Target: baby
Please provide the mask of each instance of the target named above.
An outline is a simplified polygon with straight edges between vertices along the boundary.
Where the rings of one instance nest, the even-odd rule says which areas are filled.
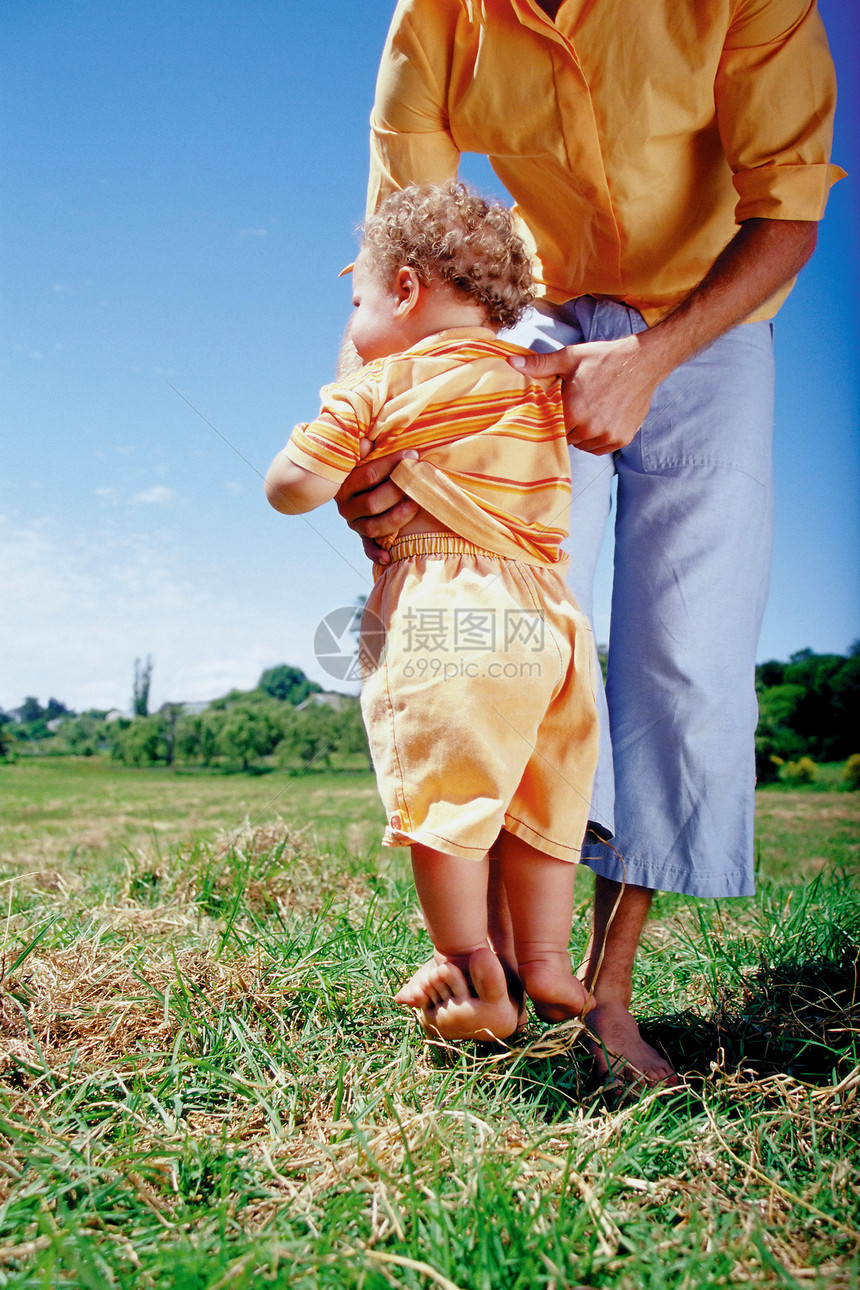
[[[390,564],[378,568],[362,623],[362,709],[388,823],[383,845],[410,846],[415,885],[435,956],[395,996],[398,1002],[421,1010],[427,1028],[448,1038],[508,1038],[522,1020],[522,987],[543,1020],[560,1021],[587,1012],[592,1000],[572,971],[569,956],[575,870],[587,821],[597,744],[591,633],[563,581],[570,479],[559,383],[517,373],[507,358],[527,352],[498,338],[524,311],[535,292],[527,254],[505,207],[453,183],[410,187],[390,195],[367,224],[354,270],[351,339],[365,367],[322,391],[322,409],[314,422],[298,426],[266,474],[266,497],[278,511],[304,513],[330,500],[371,441],[370,457],[413,448],[391,477],[421,509],[390,543]],[[492,942],[486,916],[489,880],[504,884],[513,928],[513,954]]]

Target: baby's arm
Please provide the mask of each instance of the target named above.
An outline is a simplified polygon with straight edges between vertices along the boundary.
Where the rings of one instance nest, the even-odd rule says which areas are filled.
[[[355,379],[323,387],[321,409],[313,422],[296,424],[286,446],[274,458],[267,472],[265,484],[267,500],[278,511],[288,514],[298,514],[310,511],[333,499],[360,456],[360,444],[376,412],[371,391],[366,391],[360,381]]]
[[[291,460],[285,447],[272,461],[265,478],[266,498],[275,510],[286,514],[301,514],[315,509],[334,497],[343,481],[333,482],[298,465]]]

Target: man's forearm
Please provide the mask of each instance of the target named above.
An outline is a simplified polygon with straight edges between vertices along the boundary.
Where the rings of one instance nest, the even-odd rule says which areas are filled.
[[[811,255],[816,243],[818,225],[814,222],[755,219],[744,222],[703,280],[673,312],[640,336],[643,352],[658,372],[658,381],[732,327],[743,321],[799,272]]]
[[[563,403],[569,442],[579,449],[602,456],[628,445],[646,419],[656,387],[674,370],[734,326],[742,322],[798,272],[814,249],[817,230],[816,223],[761,220],[746,221],[698,286],[670,315],[646,330],[615,340],[580,343],[554,352],[512,357],[509,361],[520,370],[535,376],[561,375],[563,382]]]

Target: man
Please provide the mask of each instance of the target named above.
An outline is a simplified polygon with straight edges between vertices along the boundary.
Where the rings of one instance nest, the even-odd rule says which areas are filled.
[[[400,0],[383,53],[372,120],[369,211],[391,190],[412,181],[440,182],[456,174],[460,152],[484,152],[512,196],[546,290],[545,302],[511,338],[543,352],[524,362],[529,373],[561,375],[572,454],[571,583],[584,610],[591,612],[591,581],[617,476],[616,551],[607,693],[613,749],[606,740],[591,810],[595,840],[584,856],[597,875],[593,935],[582,973],[597,1002],[588,1022],[601,1041],[597,1062],[650,1082],[671,1078],[671,1066],[643,1041],[630,1011],[633,962],[655,888],[705,896],[746,895],[752,891],[754,661],[767,587],[771,538],[772,318],[813,249],[829,186],[843,173],[828,163],[835,89],[826,36],[812,0],[653,0],[648,5],[603,0]],[[341,512],[366,539],[396,529],[413,511],[377,464],[357,468],[341,493]],[[496,894],[497,939],[505,938],[504,898]]]

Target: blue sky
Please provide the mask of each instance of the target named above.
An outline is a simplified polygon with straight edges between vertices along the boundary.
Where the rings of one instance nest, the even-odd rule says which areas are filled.
[[[254,685],[262,669],[286,660],[328,684],[313,656],[313,635],[320,618],[369,590],[370,574],[359,544],[329,506],[303,520],[280,517],[264,501],[260,476],[296,421],[313,416],[349,313],[350,286],[336,274],[353,256],[366,179],[368,118],[377,63],[394,0],[333,1],[325,6],[242,0],[6,0],[0,21],[4,68],[2,217],[3,237],[0,419],[4,468],[0,477],[0,707],[13,708],[28,694],[56,697],[75,708],[129,706],[135,657],[154,657],[152,701],[204,699]],[[802,648],[843,653],[860,634],[860,450],[858,446],[858,263],[857,34],[845,0],[821,0],[841,81],[835,157],[852,175],[834,189],[815,258],[777,320],[777,521],[773,584],[759,656],[783,658]],[[608,635],[609,559],[600,570],[597,638]],[[494,184],[483,163],[468,158],[462,173],[487,188]]]

